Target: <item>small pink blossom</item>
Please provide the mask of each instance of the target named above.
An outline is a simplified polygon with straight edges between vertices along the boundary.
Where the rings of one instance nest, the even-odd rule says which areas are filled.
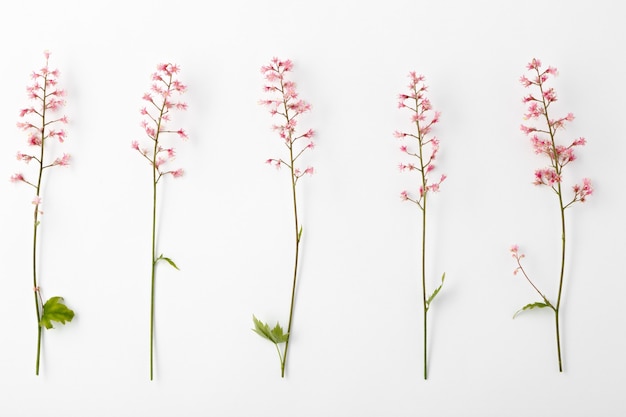
[[[178,178],[183,176],[184,174],[184,170],[182,169],[176,169],[178,170],[170,171],[170,173],[174,178]]]
[[[557,183],[561,183],[561,178],[554,169],[549,168],[547,169],[540,169],[535,171],[535,178],[534,185],[545,185],[552,186]]]
[[[408,192],[405,190],[400,193],[401,199],[405,201],[408,200],[409,200]]]
[[[32,201],[32,204],[38,206],[42,204],[42,200],[40,196],[35,196]]]
[[[175,132],[179,135],[179,137],[185,140],[189,138],[188,137],[184,129],[180,129]]]
[[[18,151],[17,154],[17,159],[25,162],[28,163],[33,159],[33,156],[25,154],[22,154],[22,153]]]
[[[69,165],[70,155],[68,154],[63,154],[63,156],[59,158],[55,159],[55,160],[52,165],[65,166]]]
[[[593,188],[590,179],[584,177],[582,184],[580,185],[577,184],[573,186],[573,189],[575,194],[574,201],[578,201],[585,202],[587,197],[593,194]]]
[[[19,173],[15,173],[17,174],[13,174],[10,179],[11,182],[21,182],[25,181],[23,174]]]

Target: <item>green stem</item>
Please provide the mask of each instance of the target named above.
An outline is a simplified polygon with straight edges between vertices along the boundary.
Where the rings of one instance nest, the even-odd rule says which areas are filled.
[[[297,178],[294,165],[295,160],[293,152],[293,143],[291,134],[290,132],[288,148],[289,148],[290,159],[291,189],[292,193],[294,220],[295,244],[295,249],[293,275],[289,316],[287,330],[288,337],[285,343],[285,347],[281,365],[281,377],[284,378],[289,345],[291,334],[292,323],[295,301],[298,268],[299,250],[301,235],[300,227],[298,218],[297,199],[296,186]],[[284,99],[283,103],[286,121],[288,125],[290,120],[287,103],[288,102]],[[284,87],[282,79],[281,82],[281,89],[284,97]]]
[[[565,211],[563,204],[560,182],[558,185],[558,194],[560,207],[561,217],[562,242],[561,259],[561,267],[560,271],[559,284],[556,307],[555,308],[555,324],[558,360],[559,372],[563,372],[562,363],[560,334],[559,317],[560,306],[561,302],[564,278],[566,243],[565,213]]]
[[[418,156],[420,163],[422,194],[423,201],[418,205],[422,212],[422,239],[421,268],[423,319],[423,372],[424,380],[427,380],[428,373],[427,368],[427,354],[428,332],[428,322],[427,317],[428,309],[426,285],[426,241],[427,197],[427,186],[426,167],[424,162],[423,137],[422,132],[418,118],[415,122],[417,130],[417,137],[419,145],[419,152]],[[420,108],[417,91],[415,91],[415,107],[417,113]]]
[[[151,257],[152,261],[151,274],[150,317],[150,380],[153,380],[153,373],[154,329],[155,292],[156,253],[156,218],[157,196],[157,174],[156,167],[153,167],[153,196],[152,219],[152,228]],[[158,143],[158,137],[155,141],[155,156]]]
[[[158,182],[161,178],[161,174],[157,165],[157,155],[159,151],[159,141],[160,129],[164,115],[166,111],[166,98],[164,97],[163,102],[159,111],[159,115],[156,121],[156,128],[154,142],[152,165],[152,189],[153,193],[152,210],[152,228],[151,251],[151,283],[150,306],[150,379],[152,382],[154,375],[154,355],[155,301],[155,283],[157,258],[156,253],[156,234],[157,212],[157,188]],[[169,92],[172,80],[172,75],[171,74],[169,80],[166,84]]]
[[[423,366],[424,380],[427,380],[427,314],[428,310],[427,301],[425,272],[426,248],[426,193],[424,193],[424,197],[422,211],[422,282],[423,304]]]
[[[293,315],[294,310],[298,268],[299,252],[299,248],[301,236],[299,226],[297,206],[296,181],[293,164],[293,148],[290,146],[291,168],[291,183],[294,215],[295,237],[295,250],[292,287],[291,294],[291,298],[287,331],[289,336],[285,344],[285,347],[281,369],[281,377],[284,378],[285,372],[285,368],[289,345],[289,341],[291,337],[291,331]]]
[[[553,309],[555,313],[555,326],[557,349],[558,362],[559,372],[563,372],[562,361],[559,315],[564,279],[566,244],[565,209],[563,202],[561,182],[559,181],[555,190],[558,197],[561,220],[561,232],[562,236],[561,255],[561,262],[557,300],[556,305]],[[548,111],[549,103],[546,102],[543,92],[543,84],[538,69],[537,70],[539,84],[544,110],[544,114],[548,128],[548,132],[551,138],[552,152],[552,162],[557,176],[561,176],[563,167],[559,162],[555,137],[556,132],[553,128],[548,115]]]
[[[39,375],[42,338],[42,329],[40,325],[41,315],[41,308],[43,308],[43,303],[40,308],[40,290],[38,286],[37,271],[37,244],[39,220],[39,205],[37,202],[34,209],[33,238],[32,258],[33,284],[36,311],[37,325],[37,345],[36,368],[36,375]],[[38,178],[36,188],[36,199],[40,198],[43,174],[44,166],[44,149],[45,141],[46,111],[47,99],[46,95],[47,83],[47,73],[44,77],[42,99],[42,111],[41,115],[42,123],[42,128],[40,134],[41,147],[40,152]]]

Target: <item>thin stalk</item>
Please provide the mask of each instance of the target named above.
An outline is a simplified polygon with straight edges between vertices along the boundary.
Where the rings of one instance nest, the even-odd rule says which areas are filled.
[[[151,265],[152,265],[151,272],[151,297],[150,304],[151,302],[150,319],[150,380],[153,380],[153,362],[154,340],[154,321],[155,299],[155,283],[156,261],[156,218],[157,196],[157,174],[156,167],[153,166],[153,196],[152,219]],[[158,140],[155,140],[155,159],[156,157],[156,151],[158,144]]]
[[[553,309],[555,314],[555,326],[557,349],[559,372],[563,372],[562,364],[561,345],[559,318],[560,305],[561,301],[564,278],[566,246],[565,210],[563,202],[561,182],[559,181],[555,190],[558,197],[561,220],[562,243],[561,248],[561,264],[559,278],[559,285],[556,305]],[[539,82],[538,84],[541,94],[544,110],[544,114],[548,128],[548,132],[551,138],[553,166],[558,177],[560,177],[563,168],[559,161],[555,139],[556,132],[551,123],[548,114],[549,103],[545,99],[543,88],[543,84],[539,75],[539,71],[537,70]]]
[[[423,139],[421,127],[418,119],[416,119],[417,137],[419,144],[419,152],[420,170],[422,185],[422,203],[418,205],[422,212],[422,241],[421,268],[423,319],[423,372],[424,380],[427,380],[427,354],[428,332],[428,311],[426,285],[426,237],[427,191],[426,167],[424,163],[423,146]],[[415,111],[419,112],[419,104],[417,91],[415,91]]]
[[[43,305],[42,303],[40,308],[40,290],[38,286],[37,271],[37,244],[39,220],[39,203],[36,202],[34,212],[33,235],[32,263],[33,277],[33,284],[37,322],[37,345],[36,368],[36,375],[39,375],[42,338],[42,329],[40,323]],[[41,146],[39,162],[39,170],[36,188],[36,199],[40,198],[44,166],[44,155],[46,116],[46,107],[47,73],[44,77],[42,99],[42,111],[41,115],[42,123],[42,127],[40,135]]]
[[[428,311],[427,302],[425,270],[426,250],[426,192],[424,196],[422,211],[422,284],[423,306],[423,364],[424,380],[427,380],[427,313]]]
[[[558,185],[558,194],[560,207],[561,217],[562,240],[561,261],[561,266],[559,282],[559,286],[556,306],[555,309],[555,325],[557,349],[559,372],[563,372],[562,363],[560,334],[559,317],[559,310],[561,301],[564,277],[565,260],[566,242],[565,215],[565,210],[563,205],[560,182]]]
[[[159,139],[160,129],[164,113],[166,109],[166,100],[165,98],[161,106],[158,119],[156,121],[156,128],[154,142],[152,165],[152,189],[153,193],[152,210],[152,228],[151,251],[151,275],[150,316],[150,379],[152,382],[154,375],[154,344],[155,288],[156,266],[157,262],[156,249],[156,234],[157,212],[157,185],[161,175],[158,169],[157,162],[157,154],[159,150]],[[172,77],[171,74],[167,85],[168,91],[171,84]]]
[[[297,179],[294,166],[293,143],[290,132],[289,143],[290,162],[291,184],[294,217],[295,235],[295,254],[294,261],[293,278],[290,307],[288,324],[287,329],[287,334],[289,335],[285,344],[285,348],[281,365],[281,377],[284,378],[288,351],[291,334],[292,321],[294,308],[297,279],[299,252],[299,247],[301,236],[298,218],[296,184]],[[283,101],[285,116],[288,125],[290,120],[286,100]],[[284,87],[281,79],[281,88],[284,93]]]

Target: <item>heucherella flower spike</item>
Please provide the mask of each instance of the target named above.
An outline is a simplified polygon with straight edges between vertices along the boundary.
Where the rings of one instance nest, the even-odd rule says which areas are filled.
[[[401,171],[413,172],[418,173],[417,192],[410,192],[405,190],[400,193],[401,200],[413,202],[420,209],[422,216],[422,237],[421,270],[423,325],[423,375],[426,380],[428,375],[427,368],[427,315],[433,300],[442,288],[445,277],[445,272],[441,278],[441,284],[429,295],[427,294],[426,283],[426,226],[427,200],[431,192],[438,192],[442,183],[447,177],[443,174],[437,179],[433,180],[430,176],[435,169],[435,162],[439,149],[439,141],[436,137],[431,135],[432,128],[439,122],[440,112],[433,110],[430,100],[426,96],[427,87],[425,83],[425,77],[410,71],[409,78],[408,94],[399,94],[398,109],[407,108],[411,113],[411,121],[415,128],[413,132],[408,132],[395,131],[393,136],[401,140],[410,140],[400,146],[400,151],[411,158],[411,162],[400,163],[398,166]]]
[[[151,269],[150,351],[150,380],[154,379],[154,323],[156,266],[159,261],[164,261],[176,269],[179,269],[172,259],[157,254],[156,226],[157,222],[157,186],[161,179],[168,175],[174,178],[182,177],[184,172],[182,168],[170,169],[170,164],[175,158],[176,153],[174,148],[164,146],[164,137],[173,134],[184,140],[189,139],[186,132],[183,128],[173,129],[168,126],[171,120],[171,111],[176,110],[187,110],[187,104],[176,98],[186,92],[186,86],[177,79],[180,68],[176,64],[167,63],[157,65],[157,71],[151,75],[152,83],[149,92],[144,93],[142,98],[147,104],[139,111],[144,118],[141,122],[141,126],[147,138],[148,147],[141,147],[137,140],[131,142],[131,148],[138,152],[150,165],[152,174],[151,182],[152,194],[152,222]]]
[[[533,90],[521,99],[526,106],[525,120],[537,122],[531,125],[522,124],[520,130],[529,137],[533,149],[536,154],[543,155],[547,160],[546,166],[535,170],[533,184],[540,186],[547,186],[553,191],[559,203],[561,223],[561,244],[560,267],[556,302],[550,300],[531,279],[522,265],[524,254],[520,254],[518,245],[513,245],[510,250],[517,265],[514,274],[521,273],[537,294],[541,297],[541,301],[528,304],[516,312],[514,318],[523,311],[540,308],[548,308],[554,312],[558,366],[559,372],[563,371],[560,330],[560,317],[565,276],[566,242],[566,231],[565,210],[578,202],[584,202],[594,192],[590,179],[584,178],[581,184],[572,185],[573,195],[568,201],[563,190],[564,168],[576,159],[575,149],[586,144],[585,138],[580,137],[566,144],[557,141],[557,135],[566,125],[574,120],[574,115],[570,113],[560,117],[554,117],[551,107],[558,99],[555,89],[546,85],[550,78],[559,74],[555,67],[542,68],[541,60],[533,59],[527,66],[530,73],[520,77],[521,85]]]
[[[289,345],[289,340],[292,330],[292,321],[294,308],[300,246],[303,230],[299,220],[298,213],[296,187],[302,176],[314,174],[314,167],[301,165],[300,159],[305,152],[314,148],[313,138],[315,133],[311,128],[303,132],[297,130],[298,123],[302,114],[310,111],[311,107],[309,103],[299,98],[295,83],[286,78],[286,74],[293,69],[293,63],[289,60],[284,61],[274,57],[269,64],[260,69],[267,83],[262,90],[272,95],[269,99],[260,100],[260,104],[267,106],[271,115],[279,117],[279,123],[272,126],[273,130],[277,132],[280,139],[286,148],[286,156],[282,158],[269,158],[265,162],[277,168],[286,167],[290,173],[294,218],[295,255],[291,298],[288,325],[285,333],[278,322],[273,328],[253,316],[254,331],[262,337],[274,343],[279,356],[281,367],[281,377],[284,377]],[[278,346],[285,343],[283,352]]]
[[[44,302],[38,272],[38,256],[37,252],[38,228],[43,214],[42,203],[44,176],[47,169],[57,166],[69,166],[70,155],[65,153],[55,159],[48,154],[47,144],[52,140],[62,143],[66,140],[66,131],[58,126],[68,124],[67,116],[58,116],[54,114],[65,105],[65,91],[58,87],[58,79],[60,72],[56,69],[50,69],[49,62],[50,52],[44,52],[45,66],[31,74],[32,83],[27,87],[27,94],[33,105],[20,110],[19,114],[20,120],[17,124],[18,129],[24,131],[29,149],[27,153],[17,152],[17,160],[30,165],[30,170],[35,171],[27,176],[22,173],[16,173],[10,177],[11,182],[26,184],[34,189],[35,194],[31,201],[34,206],[32,272],[37,324],[37,351],[35,373],[39,375],[42,341],[42,328],[51,329],[53,321],[63,324],[72,320],[75,313],[63,303],[63,298],[58,296],[52,297]]]

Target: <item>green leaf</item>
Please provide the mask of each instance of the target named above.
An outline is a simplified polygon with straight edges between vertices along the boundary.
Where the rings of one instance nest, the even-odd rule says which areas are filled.
[[[536,303],[531,303],[526,305],[516,312],[513,317],[514,318],[522,312],[522,311],[535,309],[536,308],[545,308],[547,307],[552,308],[552,306],[548,304],[540,302],[534,302]]]
[[[253,315],[254,329],[251,329],[255,332],[262,337],[273,342],[272,337],[272,335],[270,329],[268,325],[259,320]]]
[[[429,308],[431,303],[435,298],[442,288],[445,280],[445,272],[444,272],[441,279],[441,283],[433,292],[428,298],[426,301],[426,309],[428,309]]]
[[[302,226],[300,226],[300,227],[297,238],[298,242],[302,239],[301,238],[303,230]]]
[[[171,258],[165,257],[164,257],[162,253],[155,261],[155,265],[159,260],[164,260],[177,270],[180,270]]]
[[[74,316],[74,312],[63,303],[63,297],[52,297],[46,301],[43,307],[43,313],[39,325],[48,329],[53,328],[52,321],[54,321],[63,324],[72,320]]]
[[[271,333],[276,344],[277,343],[282,343],[287,342],[289,334],[284,332],[282,328],[279,324],[278,321],[276,325],[271,331]]]
[[[288,338],[288,334],[284,333],[282,328],[278,322],[274,328],[270,330],[269,325],[259,320],[253,315],[253,321],[255,326],[252,330],[262,337],[270,341],[275,344],[287,342]]]

